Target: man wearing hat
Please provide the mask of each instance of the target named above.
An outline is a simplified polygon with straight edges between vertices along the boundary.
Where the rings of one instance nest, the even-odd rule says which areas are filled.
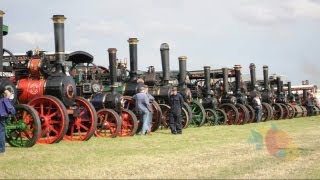
[[[169,117],[170,121],[170,125],[171,133],[174,134],[182,134],[182,130],[181,113],[182,109],[184,101],[184,100],[181,94],[177,92],[177,87],[173,87],[172,90],[171,94],[169,98],[169,104],[171,108],[170,114]]]
[[[16,113],[15,109],[11,103],[9,99],[12,95],[12,94],[9,90],[4,88],[5,87],[0,87],[0,96],[1,94],[0,103],[0,153],[4,153],[5,151],[5,121],[9,114],[13,114],[12,115]]]
[[[142,135],[146,135],[148,133],[149,127],[149,115],[152,110],[149,107],[149,99],[146,93],[145,94],[145,90],[144,86],[140,86],[142,87],[139,87],[139,93],[138,93],[133,96],[133,98],[135,101],[135,107],[137,112],[140,116],[140,118],[142,118],[143,123],[142,127],[141,132]]]

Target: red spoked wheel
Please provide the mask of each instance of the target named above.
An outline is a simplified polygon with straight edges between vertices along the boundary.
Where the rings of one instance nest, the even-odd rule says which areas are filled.
[[[280,103],[281,106],[283,110],[283,114],[282,119],[288,119],[290,115],[290,112],[288,106],[285,104]]]
[[[225,112],[227,116],[227,120],[226,121],[227,125],[237,124],[235,123],[238,122],[239,118],[239,113],[237,109],[234,105],[229,103],[224,103],[226,104],[221,104],[219,107],[219,109],[221,109]]]
[[[159,127],[161,123],[162,112],[160,107],[159,106],[157,102],[153,102],[152,105],[153,110],[152,115],[151,130],[152,132],[156,131]],[[133,113],[135,109],[135,105],[134,101],[131,96],[125,96],[123,97],[124,101],[124,109],[127,109],[132,111]],[[138,123],[138,127],[137,132],[141,132],[140,131],[142,127],[142,123],[141,118],[137,113],[136,116]]]
[[[162,118],[161,123],[163,128],[169,128],[169,123],[170,109],[171,109],[169,105],[163,104],[159,104],[160,107],[162,112]]]
[[[162,121],[161,119],[162,127],[165,128],[169,128],[170,124],[169,120],[170,112],[171,109],[169,105],[163,104],[159,104],[160,107],[162,112]],[[183,128],[187,128],[189,124],[190,119],[189,116],[189,112],[184,108],[182,108],[181,115],[181,120],[182,126]]]
[[[288,117],[289,119],[293,119],[295,115],[296,111],[295,113],[295,107],[294,106],[290,104],[286,104],[286,106],[287,106],[289,110],[289,114]]]
[[[95,134],[97,137],[101,137],[114,138],[118,135],[121,129],[121,126],[122,122],[120,117],[118,114],[118,113],[111,109],[102,109],[97,112],[98,121],[97,124],[97,128],[95,132]]]
[[[273,116],[274,120],[278,120],[283,118],[283,110],[282,106],[278,103],[274,103],[273,105],[272,103],[273,111]]]
[[[67,111],[64,105],[60,100],[55,97],[47,95],[43,96],[42,96],[32,99],[28,104],[36,110],[38,114],[41,124],[41,131],[40,136],[37,143],[41,143],[50,144],[59,142],[64,136],[66,134],[69,123],[69,118],[67,114]]]
[[[161,123],[162,112],[160,107],[158,103],[155,100],[153,103],[152,101],[153,114],[151,127],[151,131],[154,132],[160,127]]]
[[[256,114],[255,111],[252,106],[251,106],[247,104],[245,105],[249,112],[249,121],[248,119],[247,123],[253,123],[254,122],[256,118]]]
[[[272,119],[273,117],[273,108],[270,104],[263,102],[262,105],[262,121],[264,122]],[[253,121],[256,122],[256,120]]]
[[[121,115],[122,123],[120,131],[119,136],[123,137],[128,136],[134,136],[132,135],[136,134],[138,127],[138,121],[136,116],[131,110],[127,109],[123,109]]]
[[[237,122],[235,123],[238,125],[242,125],[246,123],[250,120],[250,117],[248,109],[243,105],[241,104],[236,104],[236,107],[239,113],[239,118]]]
[[[90,102],[85,99],[81,97],[76,97],[75,100],[76,104],[76,108],[74,111],[74,113],[69,115],[70,121],[69,127],[67,132],[64,138],[65,140],[76,141],[86,141],[90,139],[93,135],[97,127],[97,113],[95,109]]]
[[[135,103],[132,97],[130,96],[123,96],[124,102],[124,109],[127,109],[133,111],[131,112],[135,112]],[[138,115],[140,114],[135,113],[135,114],[137,118],[137,122],[138,126],[136,132],[134,133],[137,133],[141,131],[142,125],[142,121],[140,116]]]

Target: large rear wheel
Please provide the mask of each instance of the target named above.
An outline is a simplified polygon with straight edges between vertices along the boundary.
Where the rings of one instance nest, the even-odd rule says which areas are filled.
[[[270,104],[266,103],[263,102],[262,105],[262,121],[264,122],[272,119],[273,117],[273,108]],[[256,122],[256,119],[253,121]]]
[[[96,130],[97,126],[97,113],[95,109],[91,103],[82,97],[76,97],[75,100],[76,104],[76,108],[74,111],[74,113],[69,115],[69,117],[70,121],[68,130],[64,138],[64,139],[72,141],[86,141],[90,139],[94,134]]]
[[[254,109],[251,107],[253,106],[251,106],[247,104],[248,105],[245,105],[249,112],[249,121],[248,119],[247,123],[253,123],[256,118],[256,114]]]
[[[35,145],[39,137],[41,130],[41,124],[36,110],[30,106],[24,104],[20,104],[15,106],[16,111],[16,115],[7,119],[5,122],[6,122],[6,140],[11,146],[16,147],[31,147]]]
[[[293,119],[295,115],[295,107],[294,106],[290,104],[286,104],[286,106],[287,106],[289,110],[289,114],[288,117],[289,119]]]
[[[216,125],[225,125],[227,121],[227,116],[225,112],[221,109],[216,109],[217,118]]]
[[[120,116],[119,117],[118,113],[111,109],[102,109],[97,112],[98,121],[97,124],[97,128],[95,132],[95,135],[99,137],[104,137],[115,138],[119,133],[121,129],[121,124],[122,124]]]
[[[30,103],[27,104],[34,108],[37,112],[41,123],[41,131],[40,136],[38,140],[39,143],[43,143],[48,144],[56,143],[62,140],[67,131],[69,123],[69,118],[67,112],[67,111],[64,105],[60,100],[55,97],[48,95],[37,97],[28,102]]]
[[[217,124],[216,123],[218,116],[214,110],[210,109],[205,109],[205,125],[213,126]]]
[[[278,103],[274,103],[273,105],[272,103],[273,111],[273,118],[274,120],[278,120],[283,118],[283,111],[282,106]]]
[[[202,126],[205,122],[205,110],[201,103],[198,102],[194,100],[192,100],[190,106],[192,111],[192,115],[191,124],[193,126],[198,127]]]
[[[121,129],[119,135],[119,136],[123,137],[128,136],[132,136],[136,134],[138,127],[138,121],[136,116],[131,110],[127,109],[123,109],[121,114],[122,124]]]
[[[226,113],[227,117],[227,119],[226,124],[231,125],[236,124],[237,121],[238,123],[239,118],[239,114],[238,110],[234,105],[229,103],[224,103],[226,104],[221,104],[219,107],[219,109],[221,109]]]
[[[235,123],[238,125],[242,125],[246,123],[250,120],[250,117],[248,109],[243,105],[241,104],[236,104],[236,107],[239,113],[239,117],[237,122]]]

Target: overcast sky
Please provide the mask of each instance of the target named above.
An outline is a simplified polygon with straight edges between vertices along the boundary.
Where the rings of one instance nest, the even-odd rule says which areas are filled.
[[[236,64],[242,64],[244,74],[249,72],[249,64],[253,62],[257,67],[257,74],[262,75],[262,65],[269,65],[271,73],[285,75],[295,84],[301,83],[302,80],[308,79],[313,83],[320,85],[320,68],[319,64],[320,56],[320,0],[56,0],[52,1],[36,0],[0,0],[1,10],[5,11],[4,22],[9,25],[9,35],[5,36],[4,47],[16,53],[20,53],[38,47],[43,50],[54,51],[53,28],[51,17],[55,14],[62,14],[67,17],[65,28],[66,51],[84,50],[94,55],[96,64],[108,66],[107,48],[118,48],[118,59],[129,58],[129,53],[127,39],[131,37],[137,37],[140,41],[138,45],[138,68],[145,71],[148,65],[154,65],[157,71],[161,69],[160,50],[160,44],[166,42],[170,47],[170,53],[171,69],[178,69],[178,56],[184,55],[188,57],[188,70],[195,70],[202,69],[205,64],[213,68],[232,67]]]

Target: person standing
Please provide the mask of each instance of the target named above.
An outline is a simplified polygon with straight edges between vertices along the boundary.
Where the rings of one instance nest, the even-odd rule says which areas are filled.
[[[5,125],[5,121],[9,114],[13,115],[16,113],[15,109],[11,103],[9,98],[13,95],[12,94],[9,90],[4,89],[4,87],[1,87],[0,90],[1,95],[0,102],[0,153],[4,153],[5,151],[5,133],[6,129]]]
[[[307,108],[307,115],[310,116],[314,115],[314,100],[313,95],[312,93],[308,93],[306,104]]]
[[[148,132],[146,133],[150,135],[151,133],[152,122],[153,116],[153,111],[152,104],[155,99],[149,92],[149,87],[146,85],[144,86],[145,90],[146,95],[147,93],[148,99],[148,110],[150,111],[148,120],[149,120]]]
[[[256,122],[259,123],[261,121],[262,117],[262,106],[261,99],[258,93],[256,93],[256,95],[253,100],[253,103],[256,115]]]
[[[140,116],[141,119],[142,117],[142,128],[140,133],[143,135],[145,135],[148,133],[149,125],[149,115],[151,111],[150,111],[148,107],[149,101],[149,99],[146,93],[145,94],[145,90],[144,86],[140,86],[142,87],[139,87],[139,93],[138,93],[133,96],[133,98],[135,101],[135,107],[137,112]]]
[[[181,114],[184,101],[184,100],[181,94],[177,92],[177,88],[173,86],[171,94],[169,98],[169,104],[171,108],[170,114],[169,116],[171,133],[174,134],[182,134],[182,127]]]

